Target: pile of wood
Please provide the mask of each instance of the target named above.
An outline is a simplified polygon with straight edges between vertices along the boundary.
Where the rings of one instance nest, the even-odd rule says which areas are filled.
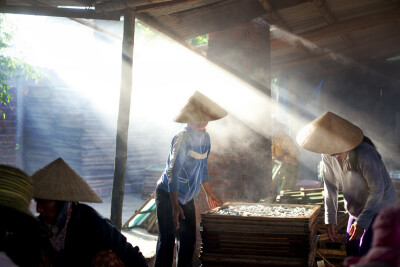
[[[314,266],[317,242],[316,228],[321,207],[317,205],[302,205],[251,203],[227,203],[220,207],[215,209],[201,214],[201,232],[202,242],[200,254],[200,259],[203,266]],[[247,205],[250,209],[252,205],[279,206],[287,208],[303,207],[308,211],[307,215],[295,217],[261,216],[221,215],[217,213],[219,210],[231,207],[238,205]]]
[[[319,187],[321,188],[317,188],[307,189],[302,188],[299,190],[291,190],[281,191],[279,197],[278,195],[276,199],[276,203],[296,204],[317,205],[324,205],[324,187]],[[338,202],[339,210],[344,210],[344,203],[343,196],[341,190],[339,191]]]
[[[155,197],[155,193],[152,193],[147,199],[139,209],[135,211],[135,212],[122,226],[122,230],[128,230],[135,227],[145,228],[149,233],[158,233],[158,224],[156,210]]]
[[[282,191],[276,199],[277,203],[303,204],[310,205],[321,205],[321,212],[319,216],[317,228],[317,235],[319,236],[316,259],[319,260],[324,260],[326,266],[342,266],[343,261],[346,257],[345,244],[346,230],[349,216],[344,207],[343,193],[339,190],[338,202],[337,225],[337,230],[340,235],[340,239],[334,242],[330,240],[325,230],[324,215],[324,188],[316,188],[314,189],[304,189],[289,191]]]

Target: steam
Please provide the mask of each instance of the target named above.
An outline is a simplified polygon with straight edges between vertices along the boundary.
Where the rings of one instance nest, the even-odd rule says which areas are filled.
[[[333,90],[326,90],[343,86],[337,81],[325,79],[322,85],[321,97],[317,102],[313,97],[313,91],[320,81],[308,81],[300,80],[289,73],[284,74],[290,82],[286,89],[278,83],[274,85],[272,98],[258,89],[236,77],[204,58],[181,46],[162,34],[157,33],[149,38],[135,37],[130,128],[130,138],[128,142],[140,147],[139,138],[148,139],[144,147],[154,152],[160,159],[155,163],[164,166],[171,138],[183,125],[172,122],[172,118],[176,115],[188,97],[196,90],[206,95],[228,111],[229,115],[224,119],[209,123],[208,129],[212,140],[218,140],[220,146],[229,146],[233,140],[232,136],[248,137],[251,130],[269,140],[273,126],[270,115],[286,125],[286,131],[293,139],[301,128],[315,118],[327,111],[332,111],[359,125],[376,144],[382,154],[395,157],[397,152],[386,143],[376,138],[380,132],[371,124],[370,116],[365,112],[360,111],[349,103],[344,93],[338,94]],[[67,87],[73,88],[96,112],[101,119],[104,129],[104,133],[114,138],[120,85],[121,51],[121,42],[99,37],[90,29],[65,19],[47,18],[12,15],[21,27],[16,41],[19,48],[29,52],[28,62],[54,71]],[[343,64],[355,63],[349,59],[328,49],[322,49],[315,44],[283,30],[271,26],[271,36],[283,39],[292,44],[300,43],[316,55],[328,54],[334,60]],[[320,155],[300,149],[301,153],[300,162],[310,174],[304,174],[302,178],[315,178]],[[255,69],[252,75],[262,83],[266,83],[264,69]],[[282,103],[282,97],[276,97],[274,91],[284,93],[289,105]],[[121,33],[122,28],[121,24],[114,27]],[[238,128],[238,124],[247,126]]]

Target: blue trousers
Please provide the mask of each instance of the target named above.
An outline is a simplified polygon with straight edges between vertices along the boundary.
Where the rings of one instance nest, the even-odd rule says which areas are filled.
[[[364,230],[364,233],[360,240],[355,240],[349,241],[350,236],[349,233],[351,225],[354,223],[355,219],[350,216],[348,222],[346,237],[346,250],[347,256],[351,256],[360,257],[365,255],[370,249],[372,244],[373,234],[372,225],[374,221],[376,216],[374,218],[371,223],[371,226],[367,229],[369,230]]]
[[[189,201],[186,205],[180,205],[183,210],[185,218],[183,221],[180,217],[179,219],[180,227],[176,230],[173,222],[172,211],[172,206],[169,193],[157,187],[155,200],[157,209],[158,229],[158,238],[156,250],[156,256],[154,265],[155,267],[168,266],[168,267],[172,266],[174,253],[175,237],[177,240],[177,267],[188,267],[193,265],[193,256],[196,243],[196,220],[194,200]]]

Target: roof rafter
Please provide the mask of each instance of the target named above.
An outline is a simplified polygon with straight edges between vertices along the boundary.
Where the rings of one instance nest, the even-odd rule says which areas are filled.
[[[107,1],[102,3],[96,4],[96,10],[101,11],[111,11],[122,10],[128,8],[134,8],[139,6],[152,5],[150,6],[156,5],[162,3],[160,4],[171,2],[176,2],[180,3],[183,1],[169,0],[118,0],[116,1]]]
[[[273,8],[268,0],[258,0],[263,7],[267,13],[262,18],[268,22],[267,15],[271,13],[272,18],[277,22],[276,25],[277,26],[287,31],[287,32],[291,32],[292,31],[285,21],[284,20],[277,11]],[[297,42],[296,41],[295,46],[302,54],[306,56],[310,56],[310,52],[301,42]]]
[[[395,34],[391,34],[385,38],[380,38],[371,42],[361,44],[355,48],[347,48],[329,52],[324,54],[312,57],[308,57],[298,60],[294,61],[282,62],[275,62],[272,64],[273,68],[279,69],[292,67],[298,65],[302,64],[306,64],[310,62],[318,61],[326,59],[332,57],[333,59],[338,57],[339,55],[343,55],[348,54],[354,52],[367,51],[375,48],[381,44],[395,44],[400,42],[400,36]]]
[[[340,35],[342,34],[375,26],[382,24],[392,23],[396,22],[400,20],[400,8],[392,10],[364,16],[353,19],[348,20],[339,22],[333,25],[330,25],[320,29],[307,32],[298,35],[299,39],[303,38],[309,41],[313,41],[324,38],[329,37]],[[280,39],[276,39],[271,41],[271,48],[272,50],[281,48],[292,44],[288,40]]]
[[[337,20],[326,5],[325,0],[314,0],[314,3],[317,7],[319,11],[324,18],[325,21],[330,25],[336,24],[337,22]],[[350,37],[346,34],[343,34],[340,36],[347,46],[351,47],[353,44],[353,42]]]
[[[288,31],[291,31],[290,27],[287,24],[277,11],[272,7],[268,0],[259,0],[260,3],[263,7],[267,13],[267,14],[271,14],[272,18],[277,21],[277,25],[282,28]],[[267,19],[266,21],[268,21]]]
[[[0,5],[0,13],[4,13],[21,14],[28,15],[51,16],[57,17],[78,18],[89,19],[112,20],[120,20],[120,12],[99,13],[94,10],[90,9],[85,9],[63,8],[54,7],[34,6],[10,5]]]

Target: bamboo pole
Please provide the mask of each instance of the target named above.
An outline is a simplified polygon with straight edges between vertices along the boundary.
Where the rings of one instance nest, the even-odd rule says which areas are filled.
[[[111,208],[111,220],[119,230],[121,230],[122,220],[122,210],[125,184],[128,134],[130,111],[132,84],[132,75],[133,53],[134,43],[135,21],[135,17],[134,13],[126,9],[124,19],[124,29],[122,46],[121,81],[119,107],[117,126],[116,147],[116,152],[112,195]]]

